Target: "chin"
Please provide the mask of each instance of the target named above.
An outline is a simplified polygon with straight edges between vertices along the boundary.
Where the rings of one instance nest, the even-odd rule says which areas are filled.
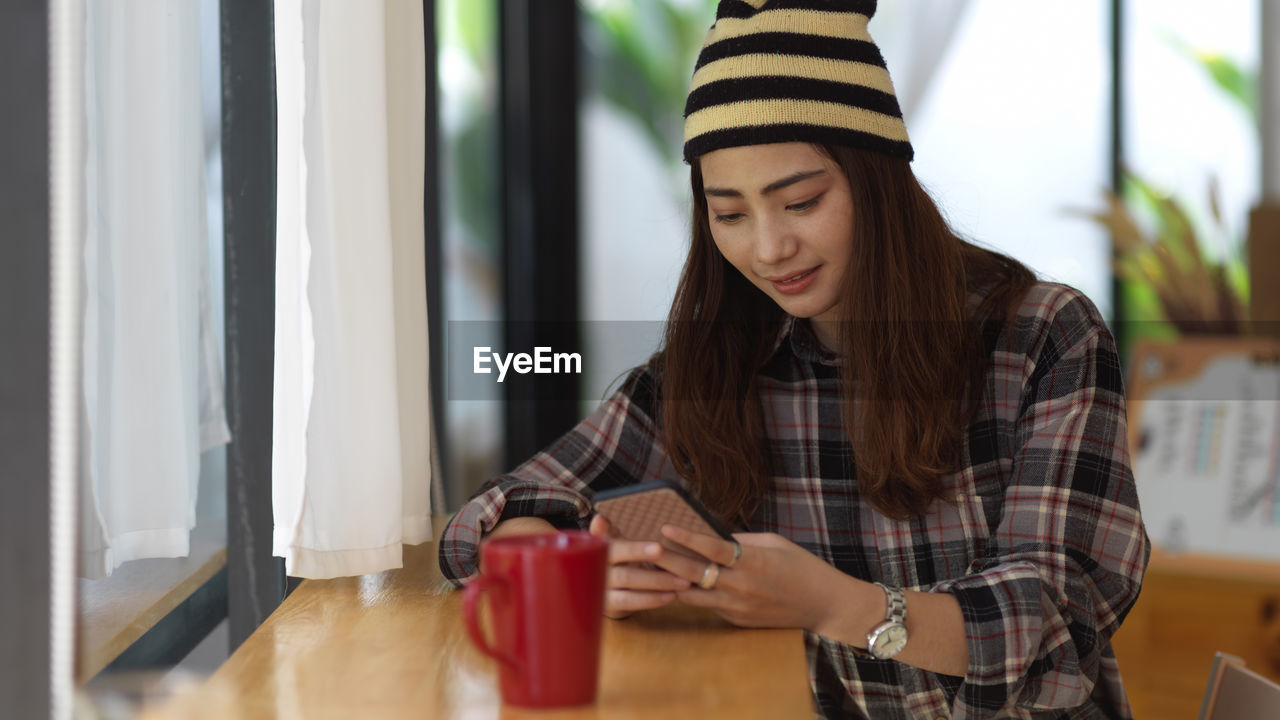
[[[775,297],[775,303],[786,313],[800,319],[809,319],[820,313],[811,308],[804,306],[799,306],[795,304],[790,304],[784,301],[778,302]]]
[[[775,302],[779,307],[792,316],[803,319],[812,319],[826,313],[834,307],[834,304],[824,304],[811,302],[802,300],[800,301],[793,300],[789,301],[785,298],[780,299],[774,296]]]

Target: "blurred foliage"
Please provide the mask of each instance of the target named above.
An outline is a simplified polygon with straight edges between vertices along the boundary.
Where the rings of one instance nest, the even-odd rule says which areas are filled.
[[[500,227],[494,210],[498,189],[497,184],[500,140],[498,136],[498,73],[496,0],[445,0],[438,5],[440,21],[441,50],[453,65],[442,63],[441,69],[446,72],[463,72],[474,81],[454,86],[455,95],[441,100],[455,109],[461,118],[459,124],[448,131],[449,176],[446,181],[452,208],[466,231],[464,245],[493,258],[498,253]],[[460,258],[465,266],[476,265],[478,258]],[[455,67],[460,62],[466,67]]]
[[[1122,196],[1106,193],[1106,210],[1081,213],[1105,227],[1113,239],[1115,254],[1112,268],[1121,282],[1128,343],[1139,338],[1164,339],[1192,333],[1234,334],[1248,332],[1248,268],[1243,253],[1244,239],[1232,233],[1222,215],[1217,179],[1209,177],[1206,199],[1213,227],[1198,230],[1186,203],[1133,172],[1125,172]],[[1167,33],[1165,42],[1203,70],[1227,99],[1245,111],[1257,129],[1259,120],[1258,75],[1221,54],[1197,49]]]
[[[498,213],[494,212],[497,203],[498,149],[499,145],[496,109],[476,112],[454,139],[453,153],[456,159],[453,165],[458,200],[457,209],[465,226],[470,229],[476,243],[488,253],[496,253],[500,229]]]
[[[715,14],[716,0],[585,0],[580,3],[583,94],[595,93],[636,121],[658,155],[671,166],[680,163],[683,138],[683,106],[696,56]],[[497,0],[444,0],[439,4],[442,51],[466,63],[466,72],[478,81],[465,87],[464,97],[450,99],[460,105],[462,121],[448,137],[454,209],[467,231],[466,244],[489,256],[497,252],[500,229],[494,208],[499,158]]]
[[[1211,244],[1201,239],[1183,203],[1133,173],[1125,175],[1126,194],[1122,199],[1108,192],[1106,211],[1084,213],[1102,225],[1111,233],[1116,251],[1112,268],[1128,287],[1127,320],[1150,320],[1163,317],[1169,327],[1161,328],[1156,324],[1143,323],[1144,336],[1170,336],[1171,332],[1232,334],[1244,331],[1247,324],[1247,272],[1236,242],[1223,260],[1216,260],[1205,249]],[[1228,237],[1222,217],[1218,212],[1217,185],[1211,182],[1208,195],[1218,238]],[[1151,231],[1144,231],[1136,217],[1145,218]]]
[[[451,6],[453,22],[445,23],[446,44],[459,46],[477,67],[492,63],[497,29],[496,22],[496,0],[445,0]]]
[[[715,16],[716,0],[593,0],[582,3],[585,83],[585,90],[599,92],[606,100],[632,117],[639,123],[661,157],[671,164],[680,162],[683,139],[683,108],[698,50]]]
[[[1236,102],[1238,106],[1246,112],[1256,127],[1260,121],[1259,72],[1253,69],[1245,68],[1233,60],[1218,52],[1195,48],[1185,41],[1167,32],[1164,36],[1167,44],[1201,68],[1224,94]]]

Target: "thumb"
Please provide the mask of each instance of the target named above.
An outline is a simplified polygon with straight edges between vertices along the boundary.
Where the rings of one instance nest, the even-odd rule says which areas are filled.
[[[589,531],[592,535],[608,537],[612,535],[610,523],[601,515],[597,514],[592,519],[589,526]]]

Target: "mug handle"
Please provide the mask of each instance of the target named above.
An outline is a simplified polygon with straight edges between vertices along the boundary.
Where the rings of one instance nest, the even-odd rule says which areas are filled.
[[[480,626],[478,618],[478,602],[485,589],[495,584],[503,584],[502,579],[492,576],[481,575],[463,588],[463,614],[464,624],[471,640],[481,652],[518,671],[521,669],[521,663],[516,658],[489,645]]]

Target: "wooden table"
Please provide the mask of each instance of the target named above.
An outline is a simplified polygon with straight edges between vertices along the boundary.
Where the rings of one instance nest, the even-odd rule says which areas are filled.
[[[1136,718],[1168,720],[1194,720],[1198,713],[1215,651],[1224,651],[1243,658],[1250,669],[1280,682],[1280,618],[1264,622],[1262,608],[1269,603],[1280,603],[1280,563],[1168,552],[1154,549],[1139,600],[1112,641]]]
[[[525,711],[500,704],[494,663],[471,646],[461,625],[460,594],[444,581],[436,563],[436,543],[405,548],[405,569],[358,577],[304,582],[204,685],[178,696],[146,716],[157,718],[541,718],[805,718],[813,715],[802,636],[799,630],[747,630],[734,628],[711,614],[685,606],[674,606],[621,621],[605,620],[599,699],[594,706],[561,711]]]

